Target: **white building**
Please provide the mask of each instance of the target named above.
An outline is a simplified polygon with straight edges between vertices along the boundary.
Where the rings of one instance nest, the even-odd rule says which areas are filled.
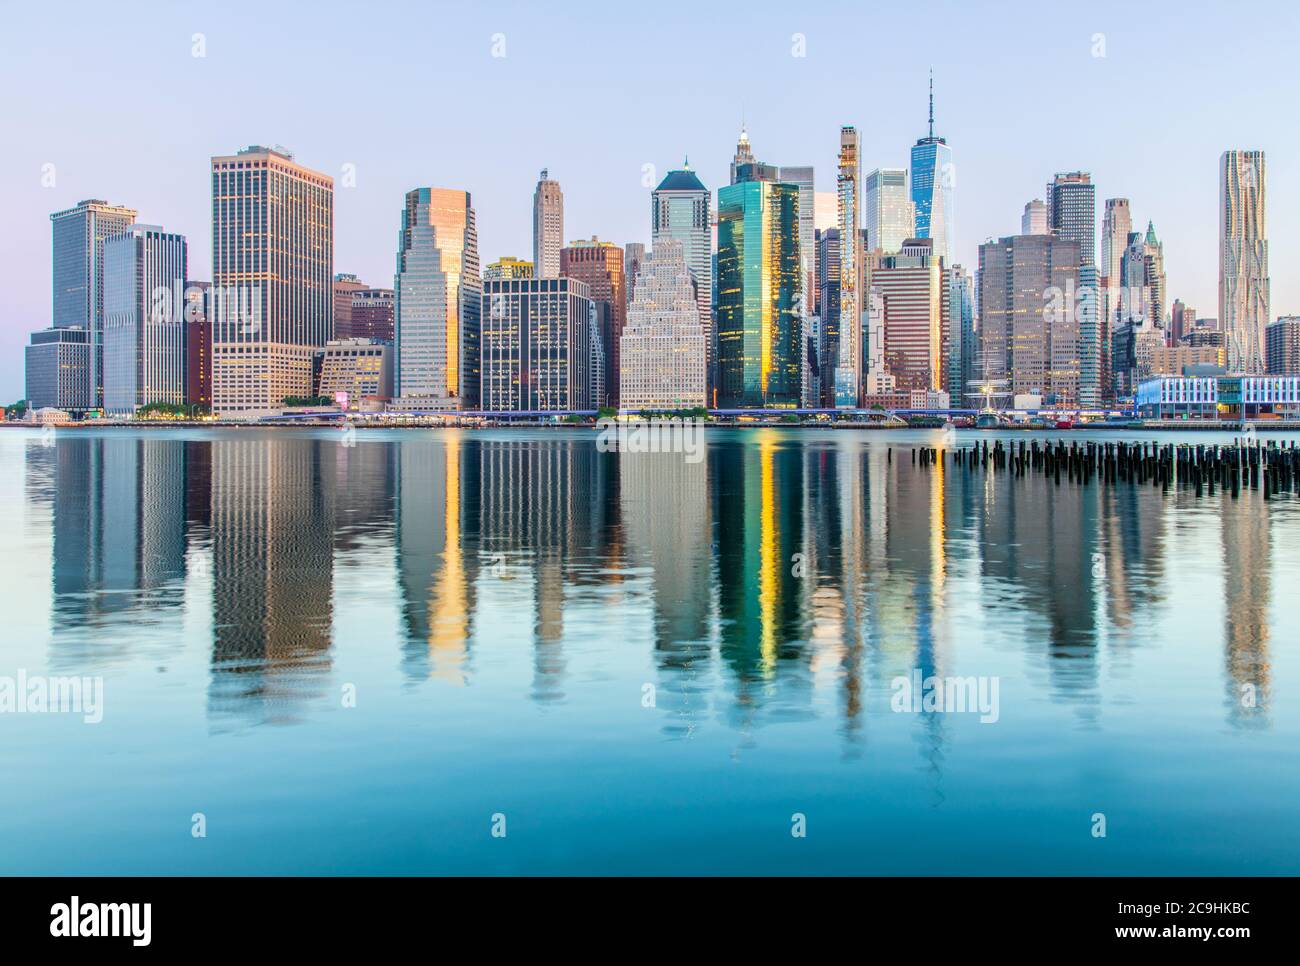
[[[889,254],[900,251],[905,241],[915,236],[915,206],[909,196],[907,182],[907,170],[902,168],[882,168],[871,171],[866,177],[864,201],[868,251],[879,249]]]
[[[658,240],[648,261],[641,266],[620,345],[620,409],[633,412],[688,409],[706,406],[705,374],[706,370],[705,333],[700,321],[693,280],[680,242],[669,237]]]

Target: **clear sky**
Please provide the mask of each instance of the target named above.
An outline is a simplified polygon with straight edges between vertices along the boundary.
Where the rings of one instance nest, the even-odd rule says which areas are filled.
[[[210,158],[253,143],[285,145],[305,164],[336,177],[335,269],[390,286],[402,192],[424,184],[472,191],[484,264],[504,254],[531,257],[531,195],[540,168],[547,167],[565,190],[565,236],[649,241],[649,198],[644,165],[661,174],[686,156],[710,189],[723,185],[743,115],[757,156],[773,164],[815,164],[819,190],[832,190],[839,125],[852,122],[862,131],[863,167],[907,166],[909,146],[925,132],[927,69],[935,67],[937,129],[955,154],[957,259],[972,268],[981,240],[1018,231],[1021,210],[1058,170],[1089,170],[1101,199],[1126,195],[1140,228],[1151,218],[1164,245],[1169,292],[1206,316],[1217,316],[1217,163],[1228,146],[1266,150],[1273,315],[1300,313],[1300,282],[1290,270],[1300,252],[1300,140],[1293,113],[1300,98],[1300,6],[1292,2],[1021,3],[695,2],[328,2],[0,2],[0,210],[5,213],[0,252],[7,282],[0,297],[0,399],[20,398],[27,331],[48,325],[51,302],[49,213],[90,197],[136,207],[141,219],[188,235],[192,278],[210,279]],[[355,165],[355,187],[342,187],[344,165]],[[46,164],[53,164],[54,186],[41,183]],[[203,34],[204,56],[194,57],[195,34]]]

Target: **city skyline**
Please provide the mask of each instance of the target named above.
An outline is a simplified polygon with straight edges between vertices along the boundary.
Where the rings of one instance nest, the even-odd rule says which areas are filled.
[[[1136,65],[1212,40],[1205,26],[1156,24],[1156,13],[1097,9],[1095,25],[988,24],[987,14],[953,9],[950,29],[926,52],[882,46],[869,69],[838,56],[847,42],[833,16],[808,11],[789,23],[745,24],[735,39],[754,50],[755,63],[771,65],[743,92],[724,86],[713,34],[675,57],[697,56],[712,83],[671,79],[651,97],[637,97],[638,111],[608,144],[562,132],[543,118],[520,117],[510,133],[475,124],[453,142],[387,123],[409,98],[386,104],[377,85],[349,80],[357,118],[401,134],[354,134],[338,123],[339,102],[326,95],[295,101],[295,109],[234,103],[256,86],[237,72],[264,44],[194,13],[168,11],[138,29],[138,44],[159,45],[161,63],[178,76],[171,100],[186,104],[195,120],[159,138],[149,120],[164,95],[140,92],[138,112],[115,107],[109,127],[94,113],[105,97],[80,70],[55,71],[88,51],[76,40],[39,63],[48,83],[37,100],[9,111],[15,147],[4,160],[3,197],[13,220],[0,252],[28,283],[9,293],[0,344],[0,389],[13,399],[22,396],[22,348],[28,333],[49,325],[48,215],[90,197],[132,207],[144,223],[163,224],[190,242],[190,274],[204,280],[211,264],[207,161],[239,144],[280,143],[336,182],[335,268],[387,288],[392,269],[393,199],[424,183],[460,188],[475,196],[483,261],[531,251],[531,193],[542,166],[565,187],[565,243],[595,234],[621,244],[650,241],[649,192],[686,155],[713,192],[727,183],[727,167],[743,120],[757,156],[778,165],[813,163],[819,194],[833,188],[838,127],[854,123],[863,133],[862,170],[907,166],[909,146],[927,133],[927,76],[934,63],[936,131],[955,147],[955,263],[974,264],[979,243],[1015,232],[1023,206],[1057,171],[1088,170],[1097,188],[1098,220],[1104,198],[1124,197],[1161,228],[1170,295],[1208,315],[1217,301],[1218,162],[1225,149],[1263,150],[1269,158],[1269,229],[1273,282],[1271,318],[1294,313],[1300,288],[1285,271],[1298,242],[1295,138],[1274,122],[1267,98],[1242,103],[1196,73],[1179,79],[1180,110],[1114,126],[1113,139],[1056,120],[1060,113],[1119,98]],[[596,61],[627,71],[642,65],[640,46],[610,45],[607,21],[577,18],[562,31],[535,11],[512,6],[498,12],[435,11],[459,41],[424,72],[460,71],[486,92],[530,82],[559,95],[577,85],[537,52],[589,48],[592,36],[606,39]],[[1038,90],[1016,91],[1015,110],[993,115],[977,95],[980,79],[996,77],[999,50],[1014,50],[1030,64],[1075,80],[1076,86],[1054,102]],[[311,26],[281,52],[289,64],[309,68],[308,51],[358,67],[381,53],[360,53]],[[1214,35],[1217,59],[1249,56],[1265,87],[1283,93],[1300,85],[1257,46]],[[1178,156],[1153,169],[1133,147],[1137,137],[1180,145]],[[891,84],[889,98],[826,95],[867,79]],[[118,36],[111,14],[89,7],[83,21],[106,37]],[[48,13],[22,10],[9,18],[20,28],[46,30]],[[30,51],[7,51],[5,72],[36,68]],[[447,125],[480,115],[482,99],[450,113]],[[51,130],[43,118],[59,113],[85,122]],[[412,42],[394,34],[377,47],[401,54]],[[124,61],[107,68],[126,81],[140,65]],[[1281,27],[1297,15],[1278,5],[1266,5]],[[902,19],[890,12],[878,27],[904,29]],[[502,34],[504,58],[492,56],[496,34]],[[143,154],[137,145],[145,130],[154,132]],[[794,35],[804,37],[804,57],[796,56]],[[1100,32],[1105,56],[1094,56]]]

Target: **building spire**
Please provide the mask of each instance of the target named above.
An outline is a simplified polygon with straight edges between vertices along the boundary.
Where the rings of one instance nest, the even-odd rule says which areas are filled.
[[[929,81],[929,136],[932,140],[934,136],[934,101],[933,78],[933,69],[931,67]]]

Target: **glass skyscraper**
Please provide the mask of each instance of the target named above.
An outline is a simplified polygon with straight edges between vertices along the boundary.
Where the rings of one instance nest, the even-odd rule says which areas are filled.
[[[108,414],[131,415],[141,406],[158,403],[181,406],[186,400],[186,310],[187,246],[185,237],[156,226],[136,224],[107,242],[104,249],[104,409]]]
[[[1057,174],[1047,189],[1046,203],[1049,228],[1056,237],[1076,243],[1079,249],[1079,270],[1076,299],[1071,311],[1077,316],[1079,363],[1077,402],[1087,408],[1101,406],[1104,400],[1101,366],[1104,355],[1101,348],[1101,327],[1098,322],[1096,250],[1096,218],[1095,189],[1088,172],[1077,171]]]
[[[468,191],[426,187],[407,192],[402,213],[395,281],[397,370],[395,392],[402,397],[417,397],[433,408],[477,408],[480,402],[480,350],[481,284],[475,214]]]
[[[105,241],[125,231],[134,221],[137,213],[134,209],[111,205],[102,200],[93,199],[80,202],[73,208],[51,214],[52,234],[52,278],[53,286],[52,323],[54,327],[83,327],[90,336],[90,382],[92,398],[87,402],[92,409],[101,406],[103,397],[103,368],[104,274],[103,257]]]
[[[1265,154],[1258,150],[1230,150],[1224,152],[1220,161],[1220,196],[1219,319],[1227,350],[1227,364],[1230,371],[1257,373],[1265,369],[1265,327],[1269,323],[1270,287],[1266,217]]]
[[[915,237],[934,239],[933,252],[947,264],[951,264],[952,255],[953,201],[953,178],[952,153],[944,138],[934,135],[934,111],[933,78],[930,86],[929,135],[918,140],[911,150],[911,196],[915,209]]]
[[[875,169],[866,176],[864,201],[868,251],[880,249],[885,255],[900,252],[906,239],[915,237],[915,207],[907,193],[907,170],[900,168]]]
[[[717,276],[718,408],[794,408],[800,405],[802,382],[801,327],[802,271],[799,247],[799,186],[770,179],[770,166],[742,163],[737,167],[737,182],[719,190]]]

